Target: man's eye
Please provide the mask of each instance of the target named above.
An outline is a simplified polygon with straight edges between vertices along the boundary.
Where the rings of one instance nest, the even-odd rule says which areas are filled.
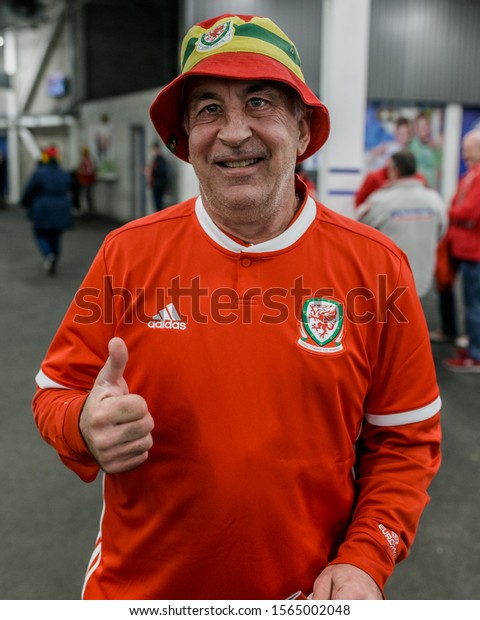
[[[255,97],[250,100],[250,105],[255,108],[259,108],[265,105],[266,103],[267,102],[263,99],[259,97]]]
[[[214,103],[206,105],[204,108],[202,108],[200,112],[203,113],[210,114],[214,114],[218,113],[219,109],[219,106],[216,104],[212,104]]]

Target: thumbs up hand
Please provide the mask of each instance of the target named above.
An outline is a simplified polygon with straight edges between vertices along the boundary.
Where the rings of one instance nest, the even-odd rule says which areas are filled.
[[[103,470],[107,473],[119,473],[136,468],[147,459],[149,450],[153,444],[151,433],[154,423],[146,402],[140,395],[129,394],[128,387],[123,375],[128,359],[128,349],[122,338],[114,337],[109,344],[109,357],[99,374],[82,410],[79,426],[86,444],[92,455]]]

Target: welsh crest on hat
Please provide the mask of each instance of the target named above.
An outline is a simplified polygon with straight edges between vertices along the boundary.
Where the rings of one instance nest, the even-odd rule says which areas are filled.
[[[232,79],[279,81],[294,89],[303,101],[311,110],[311,139],[305,151],[297,160],[302,161],[315,153],[327,140],[330,128],[329,112],[325,106],[305,83],[298,52],[294,44],[278,26],[268,18],[257,16],[225,14],[202,22],[190,28],[183,40],[180,56],[181,74],[160,92],[150,108],[150,114],[154,127],[168,148],[179,158],[188,161],[188,137],[183,127],[183,91],[188,76],[199,75]]]

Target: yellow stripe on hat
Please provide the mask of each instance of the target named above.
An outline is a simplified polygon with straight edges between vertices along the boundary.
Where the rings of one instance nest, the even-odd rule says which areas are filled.
[[[278,28],[269,18],[254,17],[251,21],[247,22],[238,17],[227,17],[220,20],[207,30],[197,25],[192,27],[184,38],[181,50],[182,74],[189,71],[204,59],[218,53],[231,52],[244,52],[255,53],[267,56],[277,61],[285,66],[304,82],[304,78],[301,69],[301,61],[295,46],[280,28]]]

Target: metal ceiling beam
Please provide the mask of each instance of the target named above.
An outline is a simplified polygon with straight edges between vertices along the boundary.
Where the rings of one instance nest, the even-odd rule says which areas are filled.
[[[19,99],[18,114],[22,116],[27,113],[35,95],[37,89],[42,79],[44,71],[64,25],[66,18],[66,12],[64,8],[57,18],[50,26],[50,32],[43,40],[35,60],[30,81],[23,94]]]

